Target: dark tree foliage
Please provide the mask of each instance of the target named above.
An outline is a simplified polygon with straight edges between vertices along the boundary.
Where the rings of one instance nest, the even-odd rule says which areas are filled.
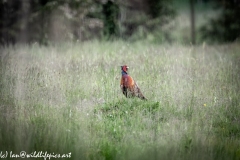
[[[24,32],[27,37],[27,40],[23,41],[24,40],[19,40],[22,42],[34,42],[32,41],[38,42],[41,44],[46,45],[48,44],[47,31],[48,26],[50,19],[49,20],[49,15],[51,12],[51,7],[47,5],[51,0],[31,0],[28,5],[29,5],[28,13],[26,15],[25,19],[27,19],[26,26],[26,28],[24,29],[28,30]]]
[[[170,42],[172,40],[171,36],[171,32],[167,31],[167,26],[171,20],[175,17],[176,13],[174,9],[173,10],[172,0],[140,0],[142,1],[136,0],[127,0],[127,13],[127,17],[126,19],[122,21],[123,33],[120,34],[124,36],[123,38],[129,39],[130,38],[131,40],[133,36],[133,40],[144,39],[149,35],[154,35],[154,39],[159,37],[159,40],[164,39]],[[164,32],[163,30],[164,26],[165,28]],[[165,38],[160,38],[163,37]]]
[[[104,35],[107,39],[112,38],[118,36],[118,30],[117,21],[119,12],[119,8],[117,4],[110,0],[108,0],[107,3],[103,4],[102,11],[102,12],[104,16],[103,23],[104,21],[104,27],[103,31]]]
[[[149,6],[148,5],[148,9],[147,11],[149,15],[153,18],[155,18],[159,17],[161,12],[163,9],[163,4],[162,6],[161,1],[157,0],[149,0],[147,1]]]
[[[220,1],[216,1],[218,7],[219,7],[223,10],[221,15],[220,15],[218,19],[211,19],[209,23],[201,28],[200,30],[203,36],[202,35],[203,40],[209,40],[215,42],[221,42],[219,43],[226,42],[232,42],[240,38],[240,1],[238,0],[224,0]]]
[[[14,44],[16,41],[16,35],[19,31],[20,29],[16,24],[19,18],[21,6],[21,0],[10,1],[6,1],[2,0],[0,2],[0,41],[1,44]],[[8,28],[12,28],[11,30]]]
[[[123,38],[128,38],[135,34],[137,36],[141,28],[145,35],[153,31],[159,30],[163,25],[167,24],[172,19],[174,12],[171,6],[171,0],[90,0],[0,0],[0,44],[14,44],[18,42],[25,43],[37,42],[44,45],[53,40],[75,40],[88,40],[92,38],[101,38],[101,32],[106,39],[119,38],[119,34]]]
[[[28,1],[16,0],[1,0],[0,3],[0,35],[1,39],[0,40],[0,44],[14,44],[17,42],[22,42],[24,43],[33,41],[37,41],[42,44],[46,44],[46,30],[48,22],[48,16],[47,16],[50,11],[50,9],[45,5],[51,0],[32,0]]]
[[[146,12],[150,15],[151,18],[158,18],[162,16],[170,15],[174,15],[174,10],[171,8],[170,7],[171,1],[167,0],[145,0],[146,2],[145,1],[147,8]]]

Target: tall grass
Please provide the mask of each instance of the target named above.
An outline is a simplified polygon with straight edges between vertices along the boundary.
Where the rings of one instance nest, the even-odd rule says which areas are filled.
[[[0,93],[1,102],[0,107],[0,150],[18,153],[23,150],[29,153],[36,151],[46,151],[50,153],[71,153],[71,159],[236,159],[240,159],[240,102],[239,97],[240,81],[239,62],[240,58],[239,49],[239,44],[233,44],[221,46],[201,46],[191,47],[179,45],[164,45],[158,46],[145,43],[137,43],[129,44],[120,41],[116,42],[102,42],[68,43],[45,47],[35,44],[28,46],[18,46],[1,48]],[[130,65],[130,74],[137,82],[144,94],[149,100],[145,102],[138,99],[126,99],[120,91],[119,85],[120,77],[120,67],[124,64]]]

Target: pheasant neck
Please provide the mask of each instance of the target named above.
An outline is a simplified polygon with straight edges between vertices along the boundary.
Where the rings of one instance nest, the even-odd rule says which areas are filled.
[[[122,72],[122,76],[127,75],[127,72],[123,71]]]

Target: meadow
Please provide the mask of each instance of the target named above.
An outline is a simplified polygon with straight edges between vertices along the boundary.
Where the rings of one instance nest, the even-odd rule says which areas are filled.
[[[71,158],[64,159],[101,159],[105,160],[116,159],[185,159],[208,160],[212,159],[223,160],[229,159],[234,160],[240,160],[240,79],[240,47],[239,43],[209,46],[205,44],[196,46],[187,46],[176,44],[172,45],[168,44],[156,45],[145,42],[127,43],[122,41],[106,42],[91,41],[93,42],[54,44],[45,47],[37,44],[9,46],[1,48],[0,75],[0,150],[18,153],[23,150],[29,153],[37,151],[59,154],[71,153]],[[125,98],[120,89],[120,83],[121,73],[120,66],[125,64],[129,66],[129,73],[137,82],[148,101],[143,101],[137,98],[129,99]],[[29,158],[33,159],[44,159],[42,158]]]

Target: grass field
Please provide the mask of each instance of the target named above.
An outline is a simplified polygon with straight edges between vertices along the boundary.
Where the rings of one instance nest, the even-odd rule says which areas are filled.
[[[37,151],[59,154],[71,153],[71,159],[174,159],[194,159],[201,160],[212,159],[223,160],[227,159],[236,160],[240,159],[240,76],[240,44],[234,44],[215,46],[203,45],[199,46],[167,45],[155,45],[146,43],[104,42],[93,41],[82,43],[67,43],[60,45],[53,45],[46,47],[35,44],[28,46],[19,45],[14,47],[1,48],[0,79],[0,96],[1,100],[0,109],[0,150],[17,153],[24,151],[30,153]],[[123,63],[128,65],[130,74],[137,82],[148,101],[142,101],[138,99],[126,99],[121,92],[119,86],[121,74],[120,67]],[[44,159],[42,158],[30,158],[34,159]]]

